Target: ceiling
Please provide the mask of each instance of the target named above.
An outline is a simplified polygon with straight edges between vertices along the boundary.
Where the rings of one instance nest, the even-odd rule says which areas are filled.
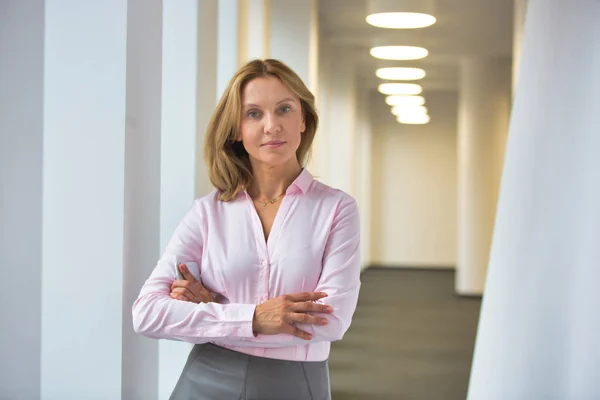
[[[425,78],[418,82],[427,91],[445,91],[457,89],[459,76],[458,69],[460,60],[464,57],[474,56],[489,57],[512,57],[513,19],[513,0],[436,0],[436,14],[437,22],[430,27],[411,30],[399,30],[376,28],[366,23],[367,7],[367,0],[319,0],[319,27],[322,40],[328,45],[339,47],[351,54],[356,63],[358,74],[369,89],[375,89],[381,81],[375,75],[376,68],[390,66],[414,66],[424,68],[427,74]],[[421,44],[429,50],[429,55],[422,60],[410,61],[392,61],[378,60],[369,55],[369,50],[378,38],[396,41],[400,44]]]

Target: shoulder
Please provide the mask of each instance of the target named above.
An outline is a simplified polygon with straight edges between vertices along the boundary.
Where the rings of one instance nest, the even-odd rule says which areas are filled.
[[[200,213],[204,215],[211,215],[218,214],[224,212],[229,209],[234,208],[242,202],[243,202],[244,197],[243,193],[238,194],[237,198],[227,202],[223,201],[219,199],[220,193],[219,191],[215,189],[208,194],[202,197],[196,199],[194,203],[194,208]]]
[[[340,189],[334,188],[317,180],[314,180],[311,185],[307,193],[308,197],[322,204],[326,210],[330,210],[334,209],[337,216],[353,214],[358,215],[358,205],[356,199],[346,192]]]
[[[356,199],[346,192],[340,189],[334,188],[319,181],[315,179],[312,183],[308,192],[313,197],[317,197],[327,201],[331,201],[342,204],[356,204]]]

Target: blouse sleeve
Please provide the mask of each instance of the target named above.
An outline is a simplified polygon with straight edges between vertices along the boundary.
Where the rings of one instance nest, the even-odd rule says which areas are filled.
[[[256,305],[250,304],[240,304],[196,303],[174,300],[170,296],[172,282],[177,279],[177,265],[182,262],[196,262],[201,272],[202,246],[202,221],[199,200],[196,200],[193,206],[187,213],[176,229],[164,252],[150,276],[144,284],[139,295],[132,308],[134,331],[147,337],[178,340],[194,343],[203,343],[226,338],[253,338],[252,323]]]

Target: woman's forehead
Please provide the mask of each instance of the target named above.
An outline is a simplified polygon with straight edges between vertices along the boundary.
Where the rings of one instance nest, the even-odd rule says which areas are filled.
[[[258,77],[260,78],[255,78],[248,82],[242,92],[242,100],[244,104],[249,103],[257,104],[262,103],[276,103],[288,98],[292,100],[297,100],[297,96],[283,83],[277,77]]]

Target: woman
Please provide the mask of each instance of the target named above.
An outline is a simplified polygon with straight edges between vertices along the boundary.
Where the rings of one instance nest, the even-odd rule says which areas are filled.
[[[304,167],[318,124],[313,95],[290,68],[276,60],[255,60],[244,65],[234,76],[220,101],[207,129],[205,151],[211,182],[217,190],[197,200],[181,222],[133,307],[134,330],[146,336],[196,343],[170,399],[331,399],[327,361],[332,341],[340,340],[348,328],[356,306],[360,286],[359,245],[359,220],[356,202],[348,194],[317,182]]]

